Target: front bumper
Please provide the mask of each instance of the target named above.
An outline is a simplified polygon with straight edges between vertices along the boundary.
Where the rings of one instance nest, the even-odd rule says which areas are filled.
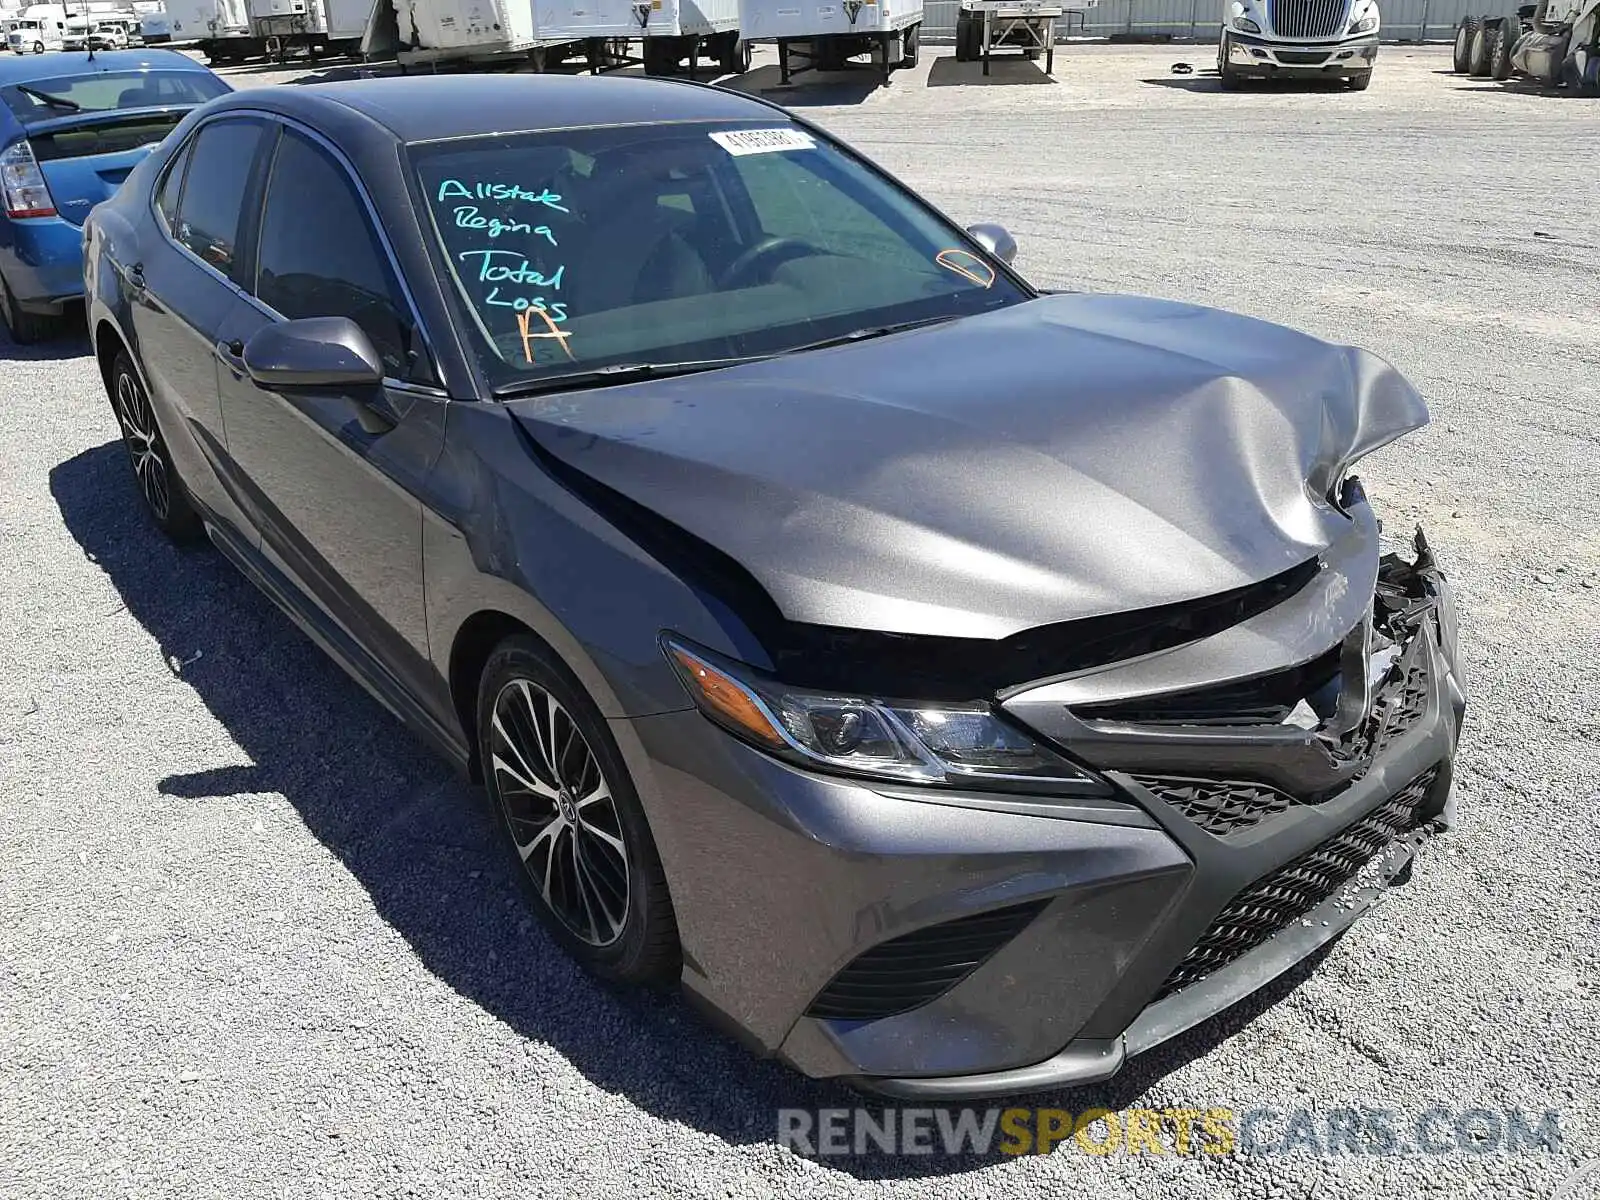
[[[1289,42],[1229,30],[1228,35],[1228,65],[1242,74],[1264,77],[1338,77],[1371,70],[1375,65],[1379,45],[1377,33],[1373,33],[1334,42]]]
[[[59,217],[31,218],[11,221],[0,217],[0,270],[8,290],[23,309],[33,313],[59,315],[67,304],[83,297],[83,232],[81,227]]]
[[[1298,726],[1247,742],[1225,732],[1096,725],[1087,740],[1062,687],[1101,699],[1118,685],[1118,670],[1009,696],[1004,707],[1045,736],[1064,741],[1116,785],[1115,798],[1073,801],[873,786],[796,771],[742,745],[690,711],[632,720],[625,746],[661,849],[684,941],[686,988],[754,1047],[816,1077],[843,1077],[870,1091],[931,1100],[999,1096],[1104,1080],[1137,1055],[1230,1006],[1329,941],[1378,900],[1428,835],[1448,823],[1451,767],[1465,701],[1456,673],[1453,603],[1420,538],[1417,566],[1384,567],[1420,589],[1410,631],[1352,736],[1360,745],[1313,787],[1315,734]],[[1376,579],[1375,524],[1363,517],[1346,553],[1375,569],[1340,572],[1327,595],[1308,584],[1307,594],[1221,635],[1163,655],[1170,678],[1183,677],[1215,649],[1231,662],[1249,658],[1240,646],[1283,646],[1290,635],[1311,646],[1351,615],[1329,595],[1371,596]],[[855,1019],[847,1005],[903,985],[906,971],[935,970],[949,946],[982,960],[935,998],[889,1015]],[[998,947],[977,946],[969,932],[952,933],[947,946],[905,938],[969,928],[973,914],[1024,913],[1028,919]],[[1208,781],[1229,795],[1208,809],[1176,786]]]

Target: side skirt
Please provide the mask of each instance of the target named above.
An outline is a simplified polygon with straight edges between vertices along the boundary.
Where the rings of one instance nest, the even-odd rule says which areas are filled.
[[[342,629],[304,602],[297,588],[274,566],[245,544],[232,530],[206,514],[206,530],[220,552],[287,615],[295,625],[393,715],[414,732],[426,739],[465,778],[469,772],[470,753],[455,736],[438,723],[383,667]]]

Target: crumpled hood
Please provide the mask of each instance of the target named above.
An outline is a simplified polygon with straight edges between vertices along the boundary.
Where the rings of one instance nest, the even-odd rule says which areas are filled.
[[[545,451],[720,549],[745,566],[792,621],[896,632],[998,639],[1034,626],[1193,599],[1264,580],[1315,555],[1348,530],[1350,521],[1324,499],[1349,462],[1428,421],[1426,407],[1414,389],[1384,360],[1272,324],[1212,309],[1137,297],[1065,294],[942,326],[699,375],[513,402],[510,406]]]

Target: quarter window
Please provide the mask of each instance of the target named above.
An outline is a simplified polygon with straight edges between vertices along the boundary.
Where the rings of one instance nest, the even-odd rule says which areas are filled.
[[[174,232],[177,239],[201,259],[237,282],[243,265],[238,261],[239,226],[251,172],[264,128],[258,120],[218,120],[202,127],[194,141]]]
[[[286,131],[279,145],[268,186],[260,233],[255,294],[262,302],[288,319],[337,316],[349,317],[367,333],[392,377],[411,378],[412,326],[364,204],[347,171],[319,147],[292,131]]]
[[[169,229],[175,229],[177,220],[179,200],[185,172],[193,145],[192,139],[183,146],[168,167],[158,196],[157,205],[163,219]]]

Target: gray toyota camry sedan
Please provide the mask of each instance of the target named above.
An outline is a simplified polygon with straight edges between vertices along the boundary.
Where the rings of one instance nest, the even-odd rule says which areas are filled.
[[[206,537],[390,709],[485,787],[533,905],[566,950],[605,978],[680,985],[756,1049],[806,1072],[905,1097],[978,1097],[1090,1082],[1239,999],[1328,941],[1396,882],[1427,835],[1449,824],[1452,763],[1463,712],[1450,593],[1419,530],[1403,553],[1380,553],[1379,515],[1352,469],[1363,456],[1426,422],[1424,402],[1393,368],[1367,353],[1217,310],[1132,296],[1040,293],[1011,267],[1015,245],[999,226],[959,227],[835,137],[775,106],[724,90],[665,80],[544,76],[372,80],[238,92],[194,111],[86,222],[85,275],[93,342],[144,505],[170,537]]]

